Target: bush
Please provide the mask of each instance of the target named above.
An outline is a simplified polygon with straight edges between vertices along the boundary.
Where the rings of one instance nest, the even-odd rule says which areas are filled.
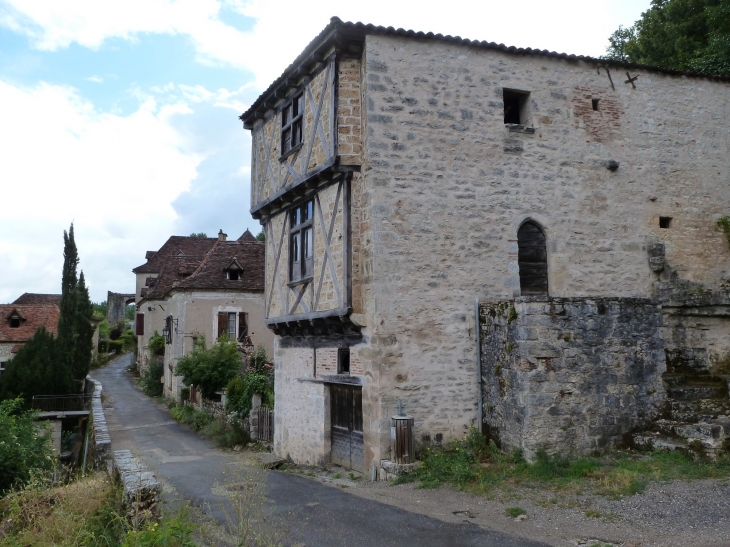
[[[164,355],[165,351],[166,341],[165,337],[159,334],[156,330],[153,335],[150,339],[148,343],[148,348],[152,355],[160,356]]]
[[[27,411],[21,411],[23,400],[19,398],[0,401],[0,496],[12,488],[21,487],[31,479],[34,472],[51,468],[54,462],[53,453],[49,434],[39,435],[37,425],[34,421],[34,413]]]
[[[195,343],[193,350],[178,361],[175,371],[176,375],[182,376],[185,384],[192,384],[200,388],[203,397],[211,399],[215,392],[225,387],[236,374],[241,364],[241,359],[235,342],[229,340],[226,336],[222,336],[210,350],[206,349],[205,337],[200,337]]]
[[[243,417],[247,416],[251,409],[252,396],[257,393],[262,395],[262,404],[270,406],[274,405],[273,372],[273,367],[268,361],[265,348],[259,346],[248,357],[248,365],[240,375],[234,378],[228,383],[226,395],[226,411],[235,412]]]
[[[125,352],[133,351],[137,345],[137,337],[135,333],[131,329],[127,329],[122,335],[121,340],[123,343],[123,348]]]
[[[162,360],[154,359],[150,361],[149,366],[142,379],[142,384],[144,393],[152,397],[157,397],[162,396],[164,387],[160,380],[160,379],[164,374],[164,365]]]
[[[98,344],[98,352],[101,354],[105,354],[109,352],[109,341],[107,340],[100,340]]]
[[[121,354],[124,348],[124,342],[120,338],[116,340],[109,340],[107,343],[108,351],[113,352],[117,354]]]

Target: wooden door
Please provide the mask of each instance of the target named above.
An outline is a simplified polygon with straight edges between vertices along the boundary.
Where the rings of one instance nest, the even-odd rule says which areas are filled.
[[[358,386],[331,384],[330,389],[331,411],[331,463],[362,472],[364,471],[364,446],[362,408],[362,388]]]

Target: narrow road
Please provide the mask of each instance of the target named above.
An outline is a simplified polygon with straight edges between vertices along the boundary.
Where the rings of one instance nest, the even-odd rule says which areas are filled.
[[[357,497],[340,489],[288,473],[272,471],[262,474],[266,481],[265,497],[273,503],[274,510],[287,525],[291,544],[310,547],[349,547],[412,546],[424,547],[465,546],[534,547],[545,545],[483,529],[476,525],[448,523],[381,503]],[[169,413],[136,388],[126,372],[132,357],[127,354],[91,375],[103,384],[105,414],[114,450],[128,449],[143,459],[163,483],[167,496],[180,497],[205,510],[222,525],[226,525],[225,507],[230,501],[219,485],[231,484],[231,475],[241,468],[241,457],[237,453],[218,450],[187,427],[174,422]]]

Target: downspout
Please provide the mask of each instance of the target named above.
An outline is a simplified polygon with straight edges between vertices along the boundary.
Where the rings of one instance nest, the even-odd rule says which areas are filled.
[[[478,381],[478,412],[477,429],[480,434],[482,434],[483,422],[483,404],[482,373],[481,346],[481,333],[480,324],[479,303],[479,299],[475,298],[475,321],[477,365]]]

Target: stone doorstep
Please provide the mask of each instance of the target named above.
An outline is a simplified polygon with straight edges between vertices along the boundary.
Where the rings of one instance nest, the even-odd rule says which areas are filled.
[[[662,419],[655,422],[655,426],[660,433],[671,436],[676,436],[686,440],[689,444],[694,441],[699,441],[703,448],[714,449],[721,449],[725,440],[725,431],[722,425],[709,423],[683,423]]]

